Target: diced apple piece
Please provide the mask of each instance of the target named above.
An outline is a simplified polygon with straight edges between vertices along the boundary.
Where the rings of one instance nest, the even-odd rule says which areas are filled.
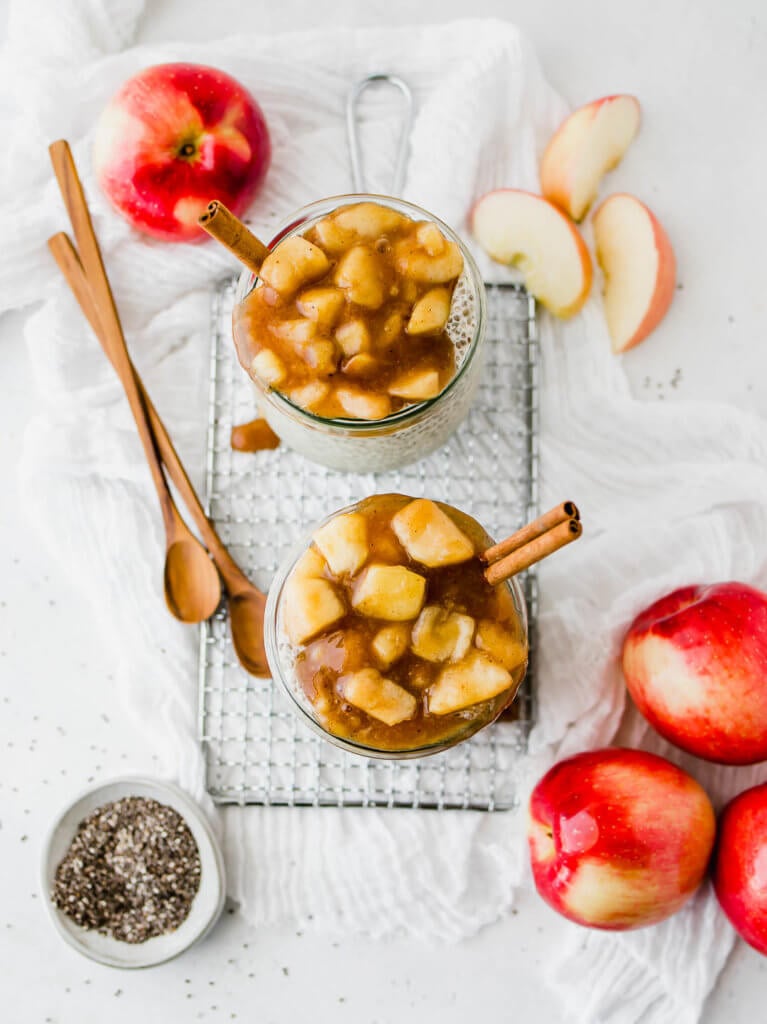
[[[669,308],[675,292],[676,270],[674,253],[666,232],[650,210],[634,196],[615,193],[600,205],[592,219],[597,258],[605,277],[604,297],[606,318],[614,352],[621,353],[638,344],[660,323]]]
[[[394,311],[387,316],[381,329],[379,336],[379,341],[381,345],[385,347],[390,345],[397,341],[403,334],[405,320],[401,312]]]
[[[358,377],[368,377],[380,370],[380,364],[378,360],[369,353],[362,352],[353,356],[344,363],[342,368],[344,373]]]
[[[439,394],[441,389],[438,370],[432,369],[413,369],[402,374],[389,384],[388,388],[389,394],[412,401],[419,401],[429,399]]]
[[[435,567],[460,563],[472,557],[475,553],[473,543],[435,503],[427,499],[417,499],[410,502],[394,515],[391,521],[392,529],[410,557],[428,567]]]
[[[360,613],[372,618],[378,618],[390,621],[406,621],[416,618],[422,608],[425,597],[426,579],[403,566],[376,564],[365,569],[356,582],[353,590],[352,605]]]
[[[314,225],[312,229],[313,234],[319,246],[328,253],[332,255],[338,255],[347,249],[354,243],[355,239],[353,232],[341,228],[334,216],[330,215],[323,218]]]
[[[412,649],[416,655],[427,660],[436,662],[461,660],[470,649],[474,633],[475,623],[472,617],[456,612],[451,612],[438,605],[429,605],[423,609],[412,630]]]
[[[373,392],[350,386],[339,386],[336,390],[336,396],[343,409],[350,417],[367,420],[374,420],[383,419],[391,413],[391,402],[388,395]]]
[[[336,284],[343,288],[349,301],[369,309],[378,309],[383,303],[385,297],[383,275],[380,260],[367,246],[354,246],[342,256],[336,268],[334,277]]]
[[[314,534],[313,540],[324,557],[334,575],[339,576],[347,573],[352,575],[360,569],[367,559],[369,550],[367,540],[367,521],[365,516],[357,511],[335,516]]]
[[[326,255],[322,250],[301,236],[295,235],[283,239],[264,261],[259,272],[260,278],[282,295],[292,295],[303,285],[320,277],[329,270],[329,263]]]
[[[604,175],[618,165],[638,130],[640,119],[640,106],[635,97],[628,95],[613,95],[596,100],[577,110],[566,119],[549,142],[542,159],[540,173],[542,194],[576,221],[581,220],[596,197],[600,183]]]
[[[394,210],[376,203],[365,202],[351,205],[343,208],[336,213],[334,218],[337,226],[344,230],[352,232],[360,239],[368,241],[374,241],[383,235],[387,235],[403,227],[407,222],[408,218]]]
[[[327,398],[330,393],[330,386],[326,381],[320,380],[316,380],[293,388],[287,392],[288,396],[293,403],[303,408],[311,410],[315,408],[323,402]]]
[[[429,290],[418,300],[413,308],[406,330],[410,335],[430,335],[440,333],[444,328],[450,315],[451,303],[451,294],[448,288],[438,287]]]
[[[340,677],[337,685],[342,696],[349,703],[388,725],[392,726],[413,717],[417,708],[417,701],[413,695],[384,676],[375,668],[367,668]]]
[[[328,287],[311,288],[301,293],[296,302],[299,312],[322,327],[331,327],[339,317],[345,301],[343,292],[339,289]]]
[[[335,338],[344,355],[350,357],[369,349],[371,345],[370,335],[367,326],[362,320],[354,319],[339,326],[335,333]]]
[[[262,382],[271,387],[278,385],[286,378],[287,370],[282,360],[272,349],[262,348],[255,357],[251,365],[251,370]]]
[[[412,239],[403,239],[395,245],[395,259],[397,268],[401,274],[418,282],[430,284],[444,284],[457,279],[461,274],[463,267],[463,257],[459,248],[454,242],[445,240],[444,250],[434,256]]]
[[[317,331],[317,324],[303,317],[286,320],[280,320],[270,323],[269,328],[274,335],[295,344],[304,344],[315,338]]]
[[[337,367],[339,354],[334,342],[329,339],[319,339],[300,346],[298,350],[302,359],[319,374],[329,374],[334,373]]]
[[[376,633],[371,644],[371,649],[381,668],[387,668],[404,655],[408,648],[410,637],[410,628],[405,622],[399,622],[384,627]]]
[[[325,560],[318,550],[311,544],[295,563],[291,573],[291,577],[297,578],[318,578],[322,577],[327,566]]]
[[[527,658],[527,647],[508,630],[495,621],[485,619],[478,622],[475,640],[476,647],[485,652],[495,661],[508,671],[512,670],[525,662]]]
[[[416,237],[420,246],[425,249],[430,256],[434,256],[443,252],[447,241],[437,226],[432,222],[423,222],[418,225],[416,232]]]
[[[512,685],[512,679],[509,673],[484,653],[474,650],[460,662],[447,666],[440,671],[437,680],[428,692],[428,707],[431,714],[444,715],[466,708],[490,699],[501,693]]]
[[[345,615],[346,609],[336,590],[328,580],[304,577],[292,577],[288,579],[283,597],[283,620],[285,629],[291,642],[297,645],[302,644],[337,622]]]
[[[557,317],[566,318],[578,312],[587,299],[591,285],[593,270],[588,250],[576,227],[557,207],[540,196],[514,189],[500,189],[485,195],[476,203],[471,216],[472,229],[477,240],[492,258],[500,263],[516,266],[522,271],[527,290]]]

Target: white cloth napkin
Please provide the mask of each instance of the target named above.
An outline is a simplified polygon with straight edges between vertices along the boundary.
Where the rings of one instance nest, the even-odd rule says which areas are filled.
[[[152,242],[134,233],[111,211],[94,182],[90,160],[93,126],[100,110],[125,77],[148,64],[184,59],[223,67],[243,82],[262,102],[272,133],[275,159],[265,187],[248,216],[261,235],[293,208],[350,186],[341,112],[349,84],[372,69],[396,71],[413,85],[419,104],[405,194],[466,233],[466,214],[474,197],[497,185],[538,188],[537,164],[543,145],[567,109],[545,81],[531,47],[512,25],[497,21],[468,21],[424,29],[314,32],[275,37],[240,36],[203,43],[129,48],[143,0],[14,0],[0,75],[5,102],[5,246],[0,267],[0,309],[30,306],[25,334],[39,389],[39,413],[29,425],[21,463],[28,507],[56,555],[91,597],[99,631],[114,652],[122,698],[143,729],[154,732],[164,769],[202,800],[202,761],[196,737],[196,634],[168,617],[162,602],[160,519],[134,430],[116,381],[44,248],[47,236],[68,226],[47,161],[46,144],[63,134],[72,142],[135,360],[187,463],[199,482],[205,401],[209,284],[234,268],[216,245],[175,246]],[[617,657],[625,628],[638,609],[678,584],[734,578],[767,586],[767,426],[759,418],[713,403],[644,404],[631,399],[619,360],[610,353],[597,295],[578,318],[565,325],[542,316],[542,504],[575,497],[587,526],[583,541],[541,566],[539,713],[527,766],[530,785],[556,757],[611,743],[623,719],[621,740],[665,753],[695,774],[718,803],[766,774],[761,769],[717,769],[666,747],[626,705]],[[218,811],[206,803],[225,840],[231,892],[255,926],[291,921],[322,930],[382,937],[402,932],[429,941],[456,941],[509,911],[516,886],[527,883],[523,815],[234,808]],[[623,935],[590,932],[562,921],[560,954],[550,975],[572,1019],[585,1022],[694,1022],[732,944],[734,935],[705,887],[692,904],[661,926]],[[395,109],[381,99],[365,127],[367,166],[372,187],[385,191],[399,127]],[[503,273],[485,262],[486,274]]]

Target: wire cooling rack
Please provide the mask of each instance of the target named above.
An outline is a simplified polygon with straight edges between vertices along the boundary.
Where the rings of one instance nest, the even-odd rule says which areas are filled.
[[[505,536],[537,514],[537,397],[538,351],[534,299],[514,285],[488,286],[488,333],[483,381],[468,420],[445,446],[417,463],[397,471],[365,475],[333,473],[284,448],[247,455],[230,449],[230,427],[256,416],[253,387],[237,362],[230,334],[234,281],[224,282],[214,294],[206,483],[207,510],[236,561],[265,593],[284,553],[307,528],[334,510],[373,493],[392,492],[435,497],[474,515],[493,536]],[[533,671],[537,601],[536,575],[533,568],[522,579],[530,617],[531,667],[508,717],[447,752],[407,761],[378,761],[340,751],[300,723],[286,697],[271,681],[252,678],[241,668],[233,653],[225,608],[200,628],[200,735],[205,755],[207,788],[215,802],[268,805],[414,807],[501,810],[515,805],[519,784],[519,769],[534,716]]]

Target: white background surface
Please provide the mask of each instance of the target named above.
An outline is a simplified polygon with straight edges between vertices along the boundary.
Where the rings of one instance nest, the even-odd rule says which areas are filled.
[[[458,948],[426,949],[405,943],[334,942],[292,930],[252,933],[231,907],[212,938],[180,961],[131,975],[89,963],[64,945],[47,920],[38,889],[39,854],[49,822],[83,785],[129,771],[152,773],[153,755],[138,730],[124,720],[112,683],[110,654],[92,633],[85,599],[39,546],[17,498],[16,463],[25,424],[35,410],[34,390],[23,344],[21,315],[0,318],[0,472],[2,480],[0,557],[0,1017],[9,1024],[69,1024],[243,1020],[284,1024],[308,1018],[315,1022],[458,1022],[467,1020],[556,1022],[566,1013],[542,987],[539,975],[555,932],[555,915],[532,894],[523,894],[513,915]],[[763,183],[767,151],[764,116],[767,95],[767,13],[761,0],[618,3],[605,0],[501,2],[448,0],[343,2],[285,0],[272,4],[225,0],[148,0],[139,41],[196,40],[246,29],[273,32],[325,24],[429,23],[468,14],[501,16],[516,22],[533,39],[550,80],[575,106],[614,90],[635,92],[643,103],[644,123],[640,137],[608,188],[636,191],[664,221],[677,251],[680,288],[666,322],[645,344],[623,359],[635,393],[648,401],[715,398],[767,414],[767,355],[763,241],[767,228]],[[705,1009],[705,1024],[743,1024],[762,1018],[767,961],[740,942]],[[7,4],[0,0],[0,24],[5,25]]]

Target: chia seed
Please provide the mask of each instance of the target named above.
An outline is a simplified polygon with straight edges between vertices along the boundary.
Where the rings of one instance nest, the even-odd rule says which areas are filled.
[[[82,821],[65,856],[56,869],[51,898],[56,907],[82,927],[134,944],[174,931],[187,917],[200,884],[201,866],[197,845],[187,824],[175,810],[152,799],[129,797],[99,807]]]

